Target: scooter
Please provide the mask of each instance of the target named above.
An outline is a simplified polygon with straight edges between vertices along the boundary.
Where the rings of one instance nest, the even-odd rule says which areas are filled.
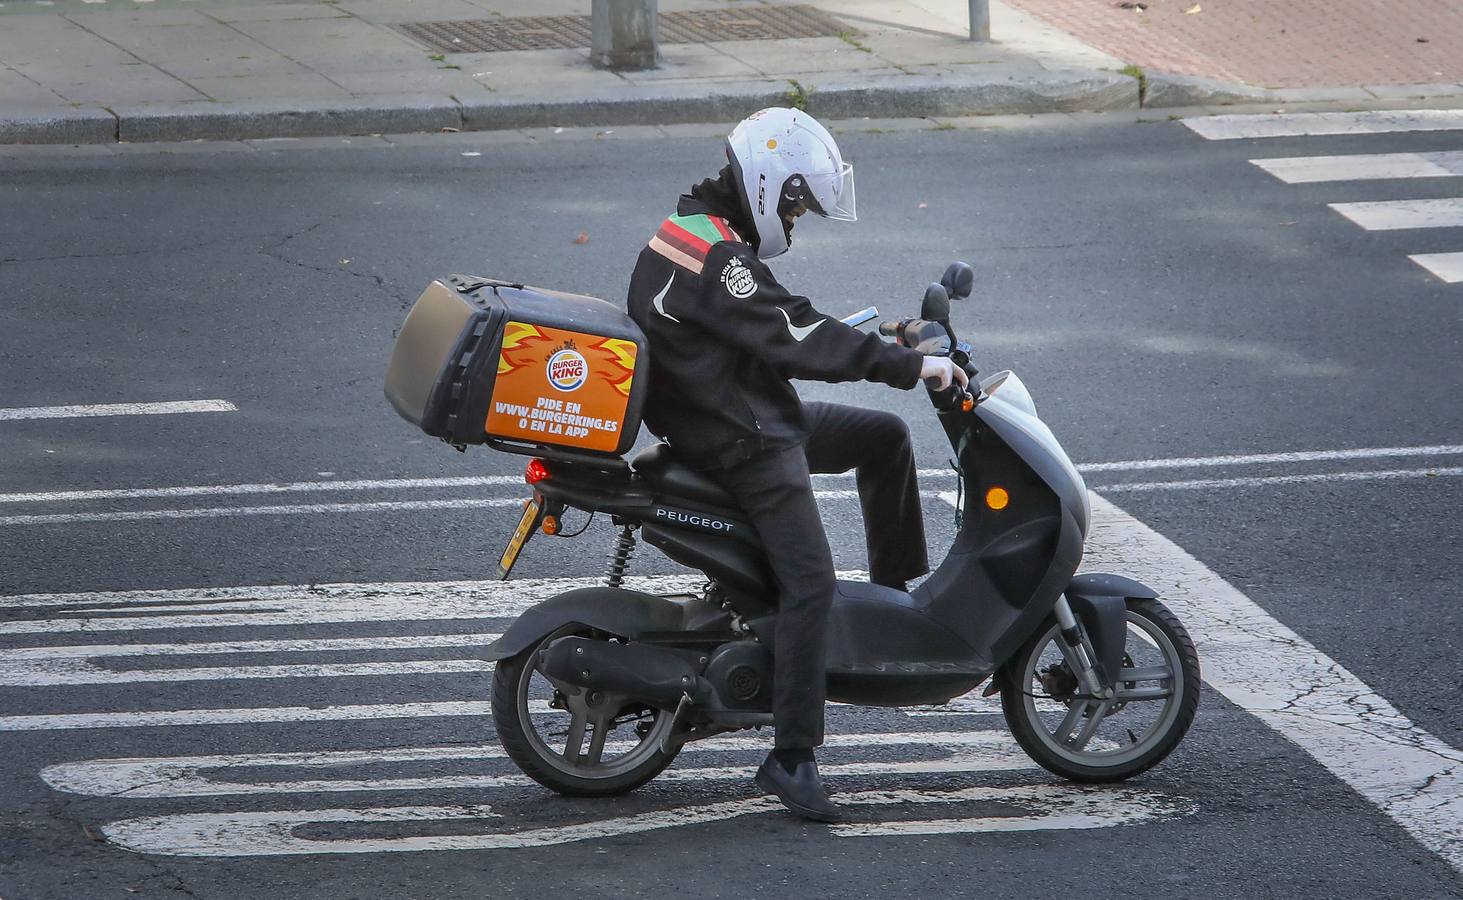
[[[1195,715],[1201,686],[1197,652],[1182,624],[1146,585],[1120,575],[1077,573],[1091,516],[1086,486],[1015,373],[1003,371],[982,380],[973,395],[957,387],[928,393],[954,452],[959,495],[956,537],[943,563],[911,593],[863,582],[839,580],[828,621],[828,699],[864,706],[901,707],[942,704],[984,685],[983,696],[998,694],[1007,727],[1036,764],[1079,783],[1127,779],[1161,762],[1182,740]],[[628,460],[531,460],[525,477],[534,490],[499,565],[505,578],[532,533],[559,534],[567,508],[608,515],[620,530],[603,586],[566,592],[527,609],[486,652],[496,665],[491,703],[497,732],[508,755],[529,777],[565,796],[612,796],[634,790],[665,770],[686,742],[771,723],[772,637],[777,624],[776,592],[756,534],[721,487],[677,461],[667,444],[655,444]],[[977,383],[968,344],[958,339],[950,323],[950,298],[968,298],[975,278],[970,266],[954,262],[926,292],[918,317],[880,324],[880,332],[929,355],[949,355]],[[706,584],[691,594],[654,595],[623,586],[637,534],[672,560],[706,574]],[[860,326],[878,316],[872,307],[844,321]]]

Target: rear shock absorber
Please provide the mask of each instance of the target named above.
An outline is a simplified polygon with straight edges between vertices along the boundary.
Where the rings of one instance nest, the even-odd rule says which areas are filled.
[[[622,586],[627,567],[636,545],[633,526],[625,523],[622,527],[610,556],[606,573],[607,587],[618,588]]]

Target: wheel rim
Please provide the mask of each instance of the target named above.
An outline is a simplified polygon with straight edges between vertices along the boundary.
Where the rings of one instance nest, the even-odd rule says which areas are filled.
[[[588,636],[588,631],[572,626],[550,634],[534,648],[528,663],[523,667],[516,690],[516,710],[531,748],[543,763],[567,775],[585,779],[612,779],[637,769],[660,754],[661,740],[672,726],[673,715],[607,692],[597,692],[549,679],[537,666],[538,651],[556,639],[575,634]],[[551,704],[556,696],[563,699],[563,709]],[[611,739],[617,731],[634,739]]]
[[[1039,741],[1050,751],[1070,763],[1093,768],[1113,768],[1133,762],[1160,744],[1179,718],[1187,680],[1178,649],[1168,635],[1153,621],[1128,609],[1124,664],[1117,683],[1118,696],[1107,701],[1049,695],[1041,675],[1052,666],[1066,667],[1057,637],[1058,626],[1050,626],[1027,658],[1021,674],[1022,709]]]

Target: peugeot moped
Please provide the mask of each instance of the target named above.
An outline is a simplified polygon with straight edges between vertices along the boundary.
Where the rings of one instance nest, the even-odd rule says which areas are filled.
[[[881,323],[880,332],[929,355],[948,355],[970,375],[973,389],[927,392],[955,456],[957,531],[946,558],[924,582],[908,593],[864,582],[840,580],[828,619],[828,699],[863,706],[904,707],[942,704],[980,688],[984,696],[999,694],[1004,720],[1018,743],[1036,764],[1079,783],[1127,779],[1158,764],[1179,745],[1195,715],[1201,689],[1198,656],[1186,629],[1151,588],[1121,574],[1077,573],[1092,514],[1086,487],[1017,374],[1006,370],[978,381],[969,343],[958,339],[950,322],[950,301],[970,296],[975,276],[969,265],[954,262],[925,293],[918,317]],[[611,796],[634,790],[668,767],[684,744],[731,731],[770,725],[777,596],[758,538],[729,495],[658,443],[627,459],[533,459],[525,475],[533,492],[499,565],[504,578],[532,534],[559,534],[567,509],[608,516],[619,529],[604,586],[568,591],[527,609],[486,651],[496,664],[491,695],[496,730],[508,755],[530,777],[562,795]],[[624,575],[638,542],[647,543],[676,562],[704,574],[705,583],[693,592],[663,595],[626,588]],[[862,326],[878,316],[872,307],[844,321]]]

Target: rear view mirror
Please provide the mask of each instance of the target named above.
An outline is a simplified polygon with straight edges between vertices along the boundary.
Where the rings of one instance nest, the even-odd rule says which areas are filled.
[[[928,321],[943,322],[949,320],[950,310],[950,301],[945,287],[940,284],[930,284],[926,291],[921,305],[920,318]]]
[[[964,262],[957,261],[951,263],[942,275],[940,283],[952,298],[964,299],[969,297],[973,290],[974,282],[974,272],[972,267]]]

